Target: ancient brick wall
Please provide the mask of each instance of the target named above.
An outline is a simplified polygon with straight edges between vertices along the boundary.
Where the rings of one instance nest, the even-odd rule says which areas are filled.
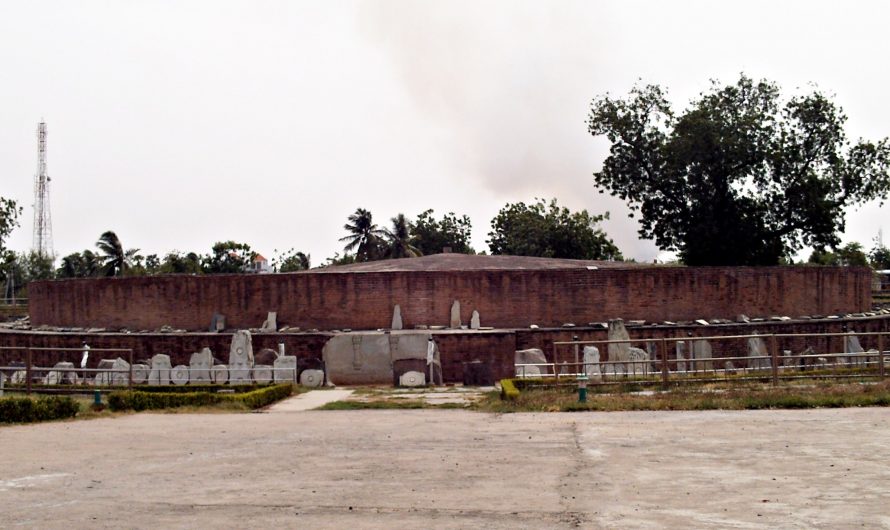
[[[259,327],[269,311],[277,311],[279,325],[298,326],[304,329],[372,329],[389,327],[394,304],[401,304],[404,326],[448,324],[452,300],[460,300],[463,323],[467,323],[474,308],[481,313],[482,325],[503,328],[521,328],[533,324],[556,327],[570,321],[579,325],[618,317],[651,321],[734,318],[741,312],[750,316],[831,314],[863,311],[871,308],[870,271],[864,268],[787,267],[733,268],[639,267],[627,269],[414,271],[370,272],[313,272],[255,275],[175,276],[86,279],[34,282],[29,286],[31,322],[35,325],[151,330],[167,325],[188,330],[206,330],[214,312],[225,314],[229,328]]]

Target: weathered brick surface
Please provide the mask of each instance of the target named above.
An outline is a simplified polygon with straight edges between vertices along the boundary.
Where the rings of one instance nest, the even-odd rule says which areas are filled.
[[[533,323],[545,327],[571,322],[578,324],[618,317],[651,321],[733,318],[740,312],[751,316],[833,314],[868,310],[871,306],[870,271],[864,268],[778,267],[746,268],[635,267],[631,268],[541,270],[462,270],[358,272],[308,272],[285,274],[101,278],[36,282],[29,285],[31,324],[42,325],[141,330],[153,330],[165,325],[191,330],[206,329],[214,312],[225,314],[229,328],[259,327],[269,311],[277,311],[279,325],[298,326],[304,329],[375,329],[389,326],[394,304],[401,304],[404,326],[448,324],[452,301],[460,299],[463,322],[467,323],[474,308],[480,312],[483,325],[504,328],[521,328]]]

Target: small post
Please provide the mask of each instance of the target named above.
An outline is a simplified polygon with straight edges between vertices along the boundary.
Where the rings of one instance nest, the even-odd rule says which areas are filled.
[[[667,346],[667,342],[665,338],[662,338],[660,342],[661,348],[661,353],[662,363],[661,367],[662,383],[663,389],[666,390],[668,389],[669,377],[668,354]]]
[[[582,373],[577,377],[578,387],[578,403],[587,403],[587,387],[588,377],[586,373]]]
[[[27,351],[26,381],[26,394],[29,395],[31,394],[32,386],[32,351],[30,346]]]
[[[579,345],[576,343],[574,346],[574,357],[575,367],[576,373],[582,373],[582,372],[586,373],[586,369],[578,369],[581,368],[587,368],[585,367],[580,367],[579,354]],[[572,338],[573,342],[577,342],[579,338],[576,334]]]
[[[883,345],[883,334],[878,334],[878,349],[879,353],[878,357],[879,369],[879,375],[882,380],[885,378],[884,352]]]
[[[129,364],[128,385],[128,389],[132,389],[133,383],[133,368],[134,356],[132,348],[129,351]]]
[[[102,406],[101,398],[101,394],[99,390],[95,388],[94,393],[94,398],[93,407],[97,408]]]
[[[771,351],[772,377],[772,381],[773,385],[778,385],[778,355],[777,342],[776,338],[773,333],[771,336]]]

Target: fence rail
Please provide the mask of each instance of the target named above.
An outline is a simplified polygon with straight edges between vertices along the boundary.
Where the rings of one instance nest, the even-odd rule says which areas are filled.
[[[672,384],[726,381],[770,380],[775,384],[782,380],[809,379],[885,378],[888,350],[884,349],[889,332],[802,333],[790,333],[672,337],[650,337],[625,339],[553,341],[553,362],[515,363],[515,377],[530,379],[554,378],[558,385],[563,378],[567,383],[584,374],[595,384],[619,384],[631,381],[646,384],[662,384],[665,388]],[[715,355],[710,342],[724,345],[724,355]],[[860,344],[860,339],[873,347],[867,350]],[[597,348],[584,354],[582,348],[590,346]],[[823,346],[824,353],[817,352],[814,346]],[[731,354],[739,351],[748,351],[745,355]],[[835,347],[838,342],[843,343],[840,349]],[[641,344],[644,348],[632,348]]]

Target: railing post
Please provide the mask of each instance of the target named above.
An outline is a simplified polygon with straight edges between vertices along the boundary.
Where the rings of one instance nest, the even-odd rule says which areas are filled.
[[[774,333],[771,336],[771,351],[772,377],[772,381],[773,385],[778,385],[778,356],[777,341]]]
[[[879,375],[882,380],[885,378],[884,352],[883,345],[883,334],[878,333],[878,349],[879,353],[878,357],[879,369]]]
[[[128,385],[128,389],[132,389],[133,383],[133,368],[134,356],[132,348],[129,351],[129,364]]]
[[[32,386],[32,351],[30,346],[27,351],[26,380],[26,394],[29,395],[31,394]]]
[[[667,342],[665,338],[662,338],[660,342],[661,346],[661,355],[662,363],[661,370],[663,390],[668,390],[669,375],[668,356]]]

